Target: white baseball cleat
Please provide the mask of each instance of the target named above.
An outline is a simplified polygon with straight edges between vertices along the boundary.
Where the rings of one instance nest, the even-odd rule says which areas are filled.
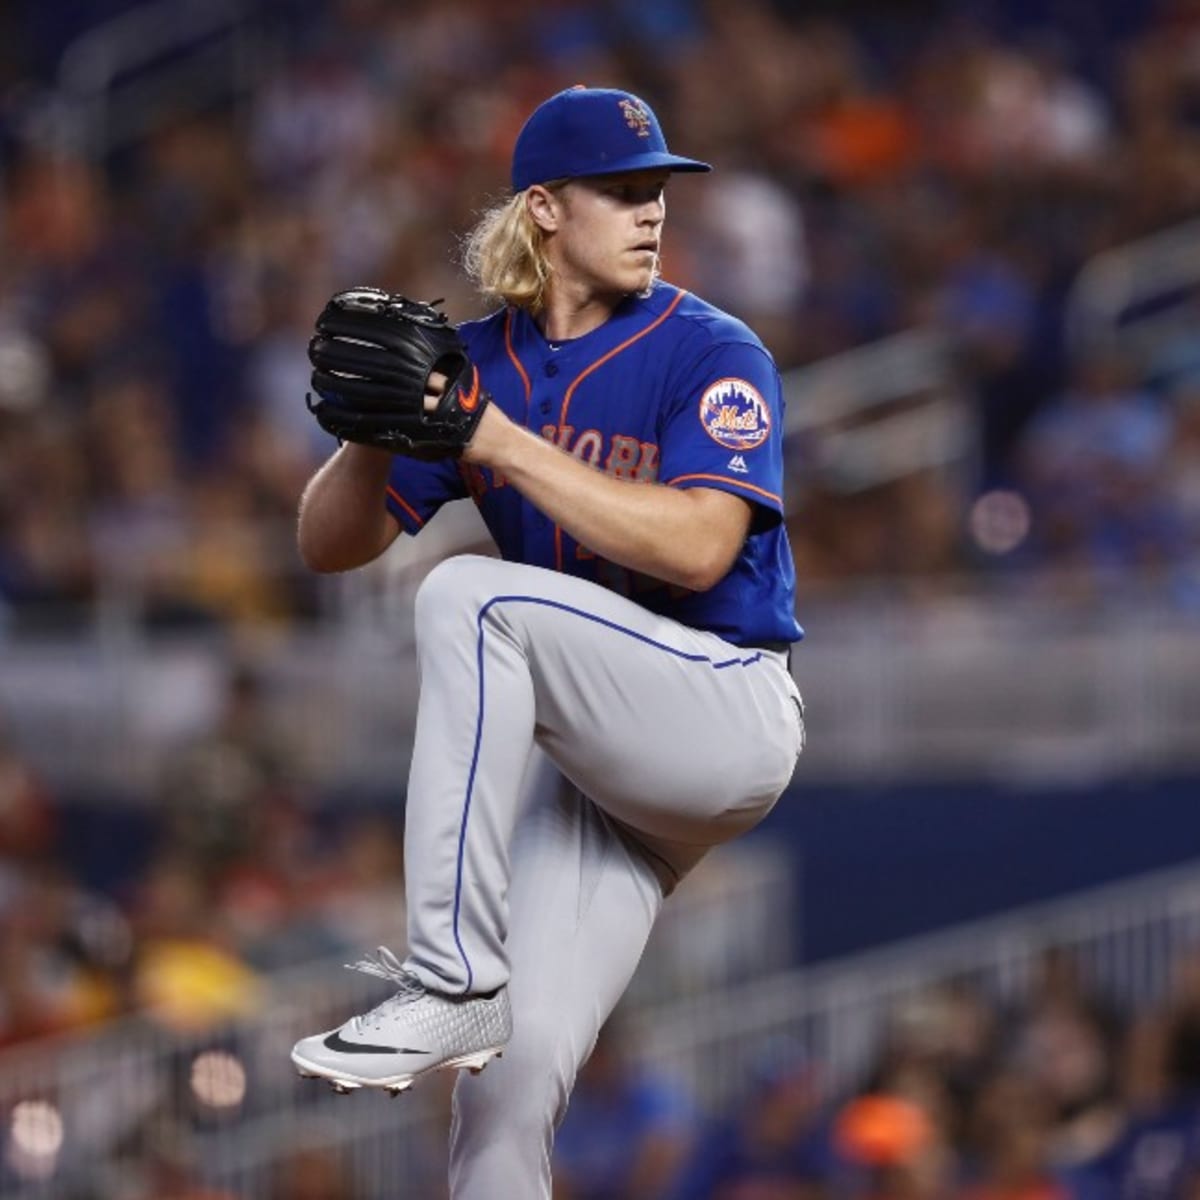
[[[302,1039],[292,1050],[291,1058],[301,1076],[326,1079],[337,1092],[344,1094],[363,1087],[381,1088],[398,1096],[423,1075],[433,1071],[465,1068],[477,1073],[501,1052],[513,1032],[507,987],[485,995],[450,996],[427,990],[386,947],[380,947],[375,958],[364,959],[351,967],[397,983],[396,994],[366,1013],[352,1018],[337,1029]]]

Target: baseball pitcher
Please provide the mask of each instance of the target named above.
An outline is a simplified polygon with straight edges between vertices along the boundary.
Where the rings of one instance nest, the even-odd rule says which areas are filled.
[[[769,353],[745,324],[657,277],[669,175],[711,168],[669,152],[654,112],[626,91],[578,87],[553,95],[530,115],[513,148],[511,199],[486,215],[470,239],[466,265],[498,307],[488,318],[455,328],[436,307],[364,286],[335,294],[319,317],[311,346],[314,418],[343,444],[311,479],[300,504],[299,549],[314,571],[348,571],[378,557],[402,531],[414,537],[445,502],[469,498],[478,506],[502,557],[454,557],[432,570],[415,599],[421,690],[406,816],[407,946],[357,964],[395,984],[395,994],[373,1010],[299,1042],[291,1055],[299,1071],[347,1090],[369,1087],[401,1092],[430,1071],[459,1068],[450,1151],[450,1189],[456,1200],[550,1198],[552,1137],[580,1066],[633,973],[665,896],[708,850],[759,823],[788,784],[805,738],[801,700],[788,666],[789,647],[803,635],[794,617],[794,567],[782,521],[781,383]]]

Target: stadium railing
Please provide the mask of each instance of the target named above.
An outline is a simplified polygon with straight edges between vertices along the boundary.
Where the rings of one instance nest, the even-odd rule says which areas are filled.
[[[955,366],[953,339],[938,330],[916,328],[783,374],[786,409],[784,431],[790,449],[803,460],[803,471],[837,494],[857,492],[929,469],[963,472],[973,462],[977,452],[974,412],[967,384]]]
[[[150,0],[87,28],[64,50],[58,70],[54,132],[63,148],[81,150],[96,161],[151,134],[170,121],[246,95],[261,76],[270,44],[257,34],[254,5],[245,0]]]
[[[1069,349],[1079,357],[1098,347],[1122,347],[1144,363],[1164,341],[1181,332],[1195,333],[1194,298],[1200,282],[1200,220],[1192,220],[1093,256],[1078,273],[1066,299],[1065,324]]]
[[[272,981],[270,999],[251,1017],[191,1033],[144,1018],[91,1034],[9,1050],[0,1056],[0,1109],[7,1127],[0,1196],[7,1200],[62,1197],[82,1178],[130,1186],[156,1157],[186,1164],[195,1177],[247,1200],[277,1200],[272,1188],[282,1163],[299,1150],[327,1150],[340,1158],[360,1197],[383,1200],[402,1178],[413,1195],[431,1194],[444,1169],[448,1093],[444,1084],[427,1085],[396,1101],[375,1094],[338,1097],[321,1085],[296,1080],[286,1057],[293,1040],[378,997],[378,982],[350,972],[306,971]],[[1063,949],[1078,960],[1089,989],[1127,1013],[1159,1000],[1182,962],[1200,946],[1200,875],[1194,866],[1067,898],[812,969],[750,976],[664,1002],[643,990],[629,1012],[636,1056],[688,1086],[702,1109],[718,1110],[734,1102],[766,1048],[793,1042],[817,1065],[831,1096],[857,1084],[898,1008],[947,978],[975,985],[994,1004],[1019,1002],[1048,947]],[[705,912],[695,910],[686,919],[705,925]]]
[[[361,1196],[391,1197],[398,1177],[411,1182],[444,1171],[445,1130],[429,1128],[444,1120],[445,1090],[436,1084],[395,1102],[377,1094],[338,1097],[322,1084],[297,1079],[287,1056],[295,1039],[334,1025],[388,995],[387,986],[361,973],[341,969],[343,959],[264,977],[258,992],[245,998],[254,1010],[220,1022],[175,1007],[0,1052],[0,1118],[5,1122],[6,1152],[0,1163],[0,1197],[64,1197],[82,1180],[107,1179],[121,1196],[158,1155],[174,1155],[194,1173],[249,1200],[267,1198],[281,1161],[296,1147],[348,1149]],[[628,1001],[635,1009],[662,1003],[673,994],[711,991],[737,980],[768,978],[785,967],[791,944],[792,880],[787,857],[763,845],[742,845],[718,851],[682,884],[655,932]],[[408,1195],[436,1194],[412,1182]]]
[[[949,982],[974,988],[998,1011],[1025,998],[1047,950],[1061,950],[1078,965],[1086,991],[1126,1017],[1161,1001],[1185,964],[1200,960],[1200,859],[1186,865],[1016,910],[807,969],[803,968],[715,994],[682,999],[641,1013],[639,1046],[656,1065],[687,1082],[704,1104],[718,1107],[732,1101],[761,1047],[783,1037],[802,1045],[834,1092],[860,1084],[893,1014],[905,1003],[923,998],[934,984]]]
[[[1020,780],[1193,770],[1200,761],[1200,636],[1194,614],[1132,587],[1094,604],[1034,593],[904,598],[887,589],[806,602],[803,615],[809,635],[792,667],[810,701],[806,778],[847,780],[958,777]],[[93,637],[24,639],[6,642],[0,682],[0,713],[11,738],[52,786],[66,793],[124,795],[136,802],[153,799],[172,753],[213,726],[235,663],[223,635],[178,637],[112,632]],[[238,639],[236,660],[260,676],[265,713],[308,791],[363,788],[400,797],[415,716],[417,682],[411,651],[411,602],[389,583],[363,580],[353,617],[339,624]]]

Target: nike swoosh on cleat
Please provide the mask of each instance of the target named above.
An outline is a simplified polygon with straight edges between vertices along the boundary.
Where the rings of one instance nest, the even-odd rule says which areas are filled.
[[[324,1038],[324,1045],[335,1052],[356,1054],[423,1054],[429,1051],[416,1049],[348,1042],[341,1037],[339,1032],[335,1032]]]

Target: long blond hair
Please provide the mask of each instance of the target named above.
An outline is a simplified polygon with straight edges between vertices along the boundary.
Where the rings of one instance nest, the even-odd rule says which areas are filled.
[[[485,297],[537,313],[544,307],[546,289],[553,271],[544,253],[544,235],[528,210],[528,190],[524,190],[486,210],[474,227],[465,237],[463,245],[463,266]],[[540,185],[555,192],[565,186],[567,180],[557,180]]]

